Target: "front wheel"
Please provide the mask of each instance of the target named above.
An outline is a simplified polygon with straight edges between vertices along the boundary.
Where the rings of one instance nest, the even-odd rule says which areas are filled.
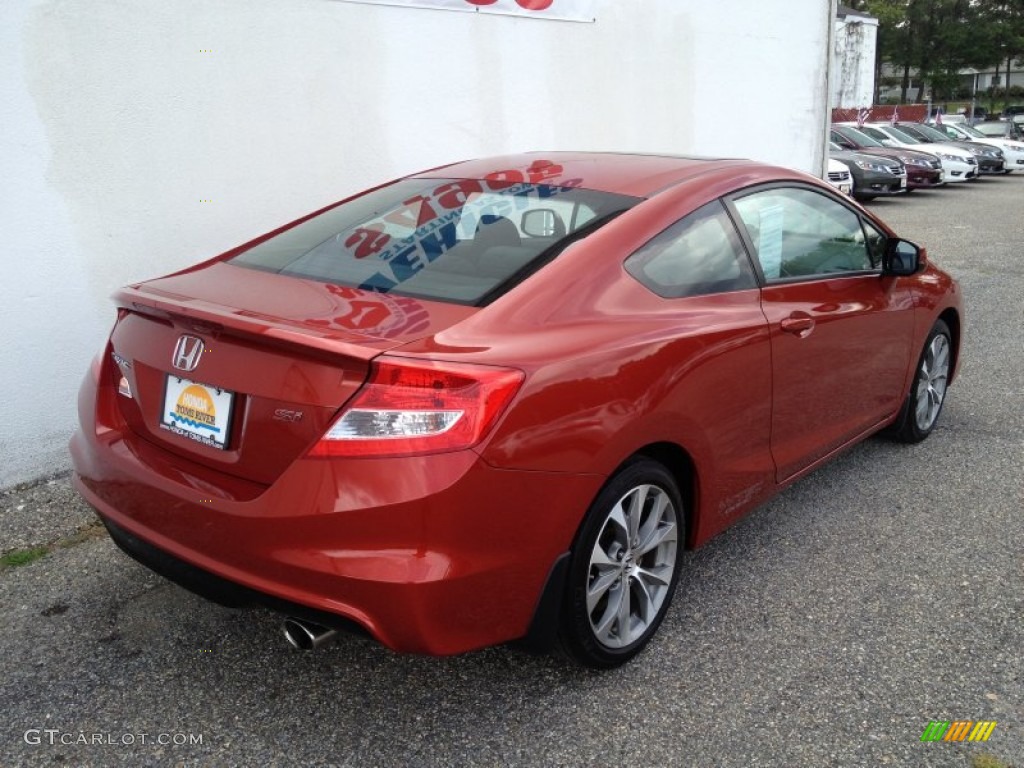
[[[566,609],[560,633],[563,648],[579,663],[594,668],[610,668],[623,664],[640,652],[657,630],[668,609],[678,578],[683,526],[683,507],[676,481],[662,465],[644,457],[629,461],[605,486],[590,507],[573,549],[566,598]]]
[[[917,366],[917,371],[903,408],[904,416],[892,435],[901,442],[914,443],[924,440],[933,430],[937,422],[946,394],[952,359],[951,335],[947,323],[938,319],[927,338]]]

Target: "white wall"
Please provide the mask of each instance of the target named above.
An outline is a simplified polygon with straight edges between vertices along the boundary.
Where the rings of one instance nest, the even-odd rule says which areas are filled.
[[[822,166],[830,0],[649,0],[643,3],[594,0],[596,23],[584,24],[310,0],[4,0],[0,5],[0,237],[6,279],[0,282],[0,325],[4,337],[0,382],[0,487],[68,466],[64,446],[74,426],[77,385],[114,319],[108,295],[121,284],[171,271],[220,251],[373,182],[454,160],[504,151],[570,148],[749,156],[814,171]],[[770,115],[782,130],[750,132],[751,116]]]
[[[832,101],[831,107],[850,108],[870,107],[874,102],[875,61],[878,29],[878,19],[851,15],[837,20],[835,24]]]

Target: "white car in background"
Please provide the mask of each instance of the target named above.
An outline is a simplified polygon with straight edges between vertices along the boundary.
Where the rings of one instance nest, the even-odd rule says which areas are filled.
[[[851,171],[847,165],[835,159],[829,158],[828,163],[827,181],[831,185],[843,193],[852,196],[854,183]]]
[[[1001,138],[995,138],[979,131],[973,127],[963,124],[948,124],[945,120],[941,125],[933,124],[932,127],[955,140],[964,141],[970,141],[997,147],[1003,151],[1005,160],[1005,172],[1009,173],[1013,170],[1024,170],[1024,142]]]
[[[970,152],[951,146],[935,144],[926,144],[888,124],[874,123],[862,126],[858,129],[886,146],[920,150],[926,151],[938,157],[942,163],[944,174],[944,180],[948,183],[963,182],[978,176],[978,164],[976,159]]]

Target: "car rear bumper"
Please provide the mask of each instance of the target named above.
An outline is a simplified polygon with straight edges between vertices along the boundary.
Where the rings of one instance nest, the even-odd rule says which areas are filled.
[[[428,465],[422,458],[349,460],[299,459],[270,486],[256,487],[187,462],[126,433],[96,426],[92,416],[95,388],[87,378],[80,401],[85,417],[70,443],[76,487],[99,514],[119,546],[156,571],[218,602],[236,605],[255,602],[329,626],[356,625],[393,650],[441,655],[457,653],[525,636],[552,565],[568,549],[585,510],[604,480],[599,476],[498,470],[469,450],[432,456]]]

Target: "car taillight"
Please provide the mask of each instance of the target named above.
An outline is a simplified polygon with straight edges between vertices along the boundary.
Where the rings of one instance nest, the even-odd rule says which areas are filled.
[[[475,445],[484,437],[519,389],[524,377],[519,370],[477,365],[409,360],[393,357],[383,357],[374,363],[368,380],[347,405],[340,416],[308,454],[314,457],[363,457],[404,456],[461,450]]]

